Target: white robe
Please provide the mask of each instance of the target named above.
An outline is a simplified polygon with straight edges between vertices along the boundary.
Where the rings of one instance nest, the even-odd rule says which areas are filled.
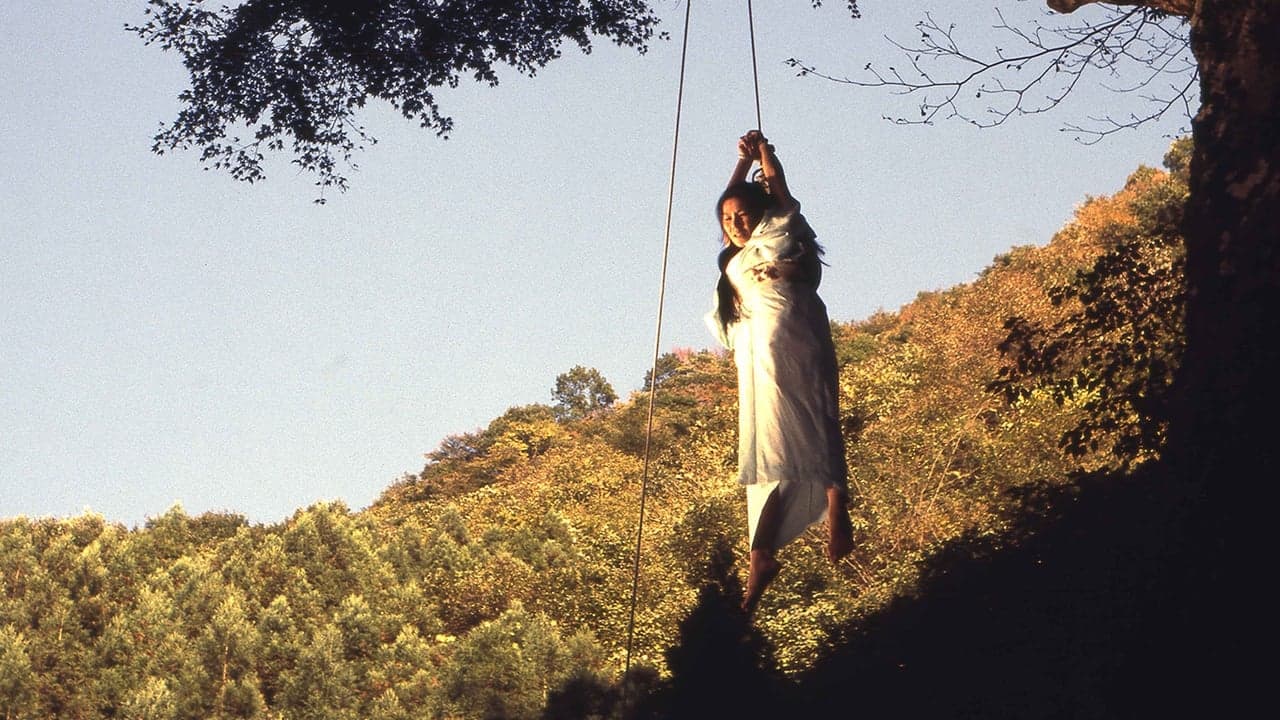
[[[776,489],[781,506],[779,532],[770,544],[777,549],[802,534],[808,526],[823,519],[827,506],[826,489],[835,486],[847,493],[847,468],[839,422],[837,368],[826,308],[816,292],[822,274],[813,232],[798,209],[784,214],[766,213],[746,245],[729,262],[724,271],[740,297],[740,319],[726,327],[721,326],[717,310],[708,315],[708,322],[722,342],[733,351],[738,373],[739,401],[739,482],[747,487],[749,537],[754,548],[756,529],[765,501]]]

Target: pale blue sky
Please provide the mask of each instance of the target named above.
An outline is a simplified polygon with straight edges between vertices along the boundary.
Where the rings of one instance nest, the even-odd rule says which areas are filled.
[[[311,180],[280,159],[253,187],[201,168],[194,153],[150,154],[150,135],[174,115],[185,80],[178,57],[144,45],[120,28],[142,18],[143,0],[0,3],[0,277],[0,516],[70,516],[89,510],[134,526],[180,502],[189,513],[229,509],[257,522],[275,522],[318,500],[339,499],[361,509],[405,472],[414,473],[444,436],[481,427],[510,406],[548,401],[555,376],[577,364],[599,368],[623,397],[638,388],[652,356],[684,7],[668,0],[656,4],[672,37],[643,56],[602,44],[588,57],[572,49],[532,80],[508,71],[497,88],[469,84],[439,96],[456,130],[445,142],[376,107],[362,119],[381,142],[358,157],[350,191],[315,206]],[[822,293],[835,320],[854,320],[899,307],[920,292],[970,281],[996,255],[1017,244],[1044,244],[1086,196],[1113,193],[1138,164],[1157,165],[1183,118],[1085,147],[1057,128],[1115,100],[1102,90],[1083,92],[1057,113],[982,131],[960,123],[901,128],[881,118],[911,108],[889,94],[797,77],[782,61],[796,55],[839,74],[899,59],[883,36],[909,41],[923,8],[966,25],[981,45],[995,15],[970,1],[910,3],[863,0],[863,20],[848,20],[842,1],[811,11],[807,0],[754,3],[764,124],[829,255]],[[710,299],[718,237],[711,206],[733,164],[735,138],[755,124],[745,1],[709,0],[693,5],[662,348],[712,346],[701,319]],[[1023,15],[1038,13],[1039,3],[1005,4]]]

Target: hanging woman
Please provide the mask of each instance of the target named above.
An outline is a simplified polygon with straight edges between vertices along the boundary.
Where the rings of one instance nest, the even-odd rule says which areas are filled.
[[[750,614],[781,567],[775,552],[825,517],[828,526],[827,557],[835,563],[853,550],[853,538],[847,507],[847,468],[839,422],[836,360],[826,308],[818,295],[823,251],[788,187],[774,149],[758,131],[751,131],[738,140],[738,162],[716,208],[725,246],[719,255],[720,276],[714,310],[707,320],[721,342],[732,350],[737,368],[739,396],[739,482],[746,487],[748,511],[749,571],[743,607]],[[748,181],[748,173],[758,161],[760,182]]]

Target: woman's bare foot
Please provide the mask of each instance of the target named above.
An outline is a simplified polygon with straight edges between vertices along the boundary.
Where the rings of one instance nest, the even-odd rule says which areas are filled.
[[[828,529],[829,535],[826,553],[829,560],[834,564],[851,552],[854,546],[851,521],[848,514],[847,504],[843,495],[837,489],[833,488],[828,491]]]
[[[773,555],[772,551],[763,549],[753,549],[750,554],[749,576],[743,602],[741,607],[748,615],[752,614],[764,591],[777,575],[780,569],[780,564]]]

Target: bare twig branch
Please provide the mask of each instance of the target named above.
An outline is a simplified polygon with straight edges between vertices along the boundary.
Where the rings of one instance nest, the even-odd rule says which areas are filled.
[[[1064,127],[1090,143],[1115,131],[1162,118],[1175,109],[1185,109],[1188,124],[1197,103],[1195,64],[1190,52],[1185,19],[1148,7],[1098,8],[1087,21],[1057,17],[1057,25],[1047,27],[1043,18],[1019,27],[997,9],[995,29],[1011,40],[1011,46],[998,45],[984,53],[974,52],[959,39],[954,23],[945,25],[927,13],[916,26],[920,36],[914,46],[887,40],[904,54],[904,63],[883,68],[867,63],[861,77],[836,77],[794,57],[786,62],[802,75],[860,87],[879,88],[918,99],[913,114],[886,117],[899,124],[930,124],[939,119],[960,119],[979,127],[997,126],[1016,116],[1039,114],[1058,107],[1086,79],[1123,94],[1130,94],[1153,108],[1130,114],[1130,120],[1092,119],[1099,127],[1072,124]],[[1106,85],[1106,78],[1128,78],[1126,87]],[[1137,93],[1159,87],[1159,92]]]

